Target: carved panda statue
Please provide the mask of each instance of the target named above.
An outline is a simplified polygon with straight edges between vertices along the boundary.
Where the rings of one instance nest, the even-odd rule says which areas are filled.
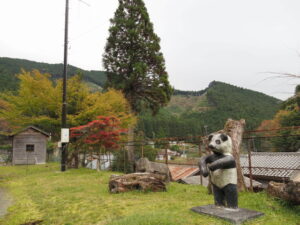
[[[212,150],[213,154],[206,156],[202,157],[199,162],[199,166],[201,174],[205,177],[210,176],[213,189],[215,204],[217,206],[232,208],[238,208],[237,178],[236,162],[232,154],[232,141],[230,137],[224,133],[216,133],[209,135],[209,148]]]

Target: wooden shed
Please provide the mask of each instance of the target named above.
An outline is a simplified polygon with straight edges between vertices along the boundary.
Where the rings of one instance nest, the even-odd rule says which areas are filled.
[[[13,165],[40,164],[46,163],[46,150],[47,140],[50,136],[49,134],[43,131],[38,128],[33,126],[30,126],[26,128],[12,135],[11,134],[12,140],[12,146],[13,152],[12,161]]]

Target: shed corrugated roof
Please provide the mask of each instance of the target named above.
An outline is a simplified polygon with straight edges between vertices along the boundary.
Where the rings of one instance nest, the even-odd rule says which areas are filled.
[[[300,152],[252,152],[251,156],[252,172],[253,176],[275,177],[280,178],[289,178],[300,171],[295,169],[300,169]],[[248,168],[249,166],[248,155],[241,155],[240,159],[241,165],[243,168],[243,172],[246,176],[250,173]]]

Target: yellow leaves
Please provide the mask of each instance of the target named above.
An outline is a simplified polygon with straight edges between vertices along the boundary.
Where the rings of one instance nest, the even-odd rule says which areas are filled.
[[[5,110],[9,109],[9,103],[6,101],[2,99],[0,99],[0,109]]]
[[[51,75],[47,74],[43,74],[36,70],[29,72],[23,70],[18,76],[20,80],[20,86],[17,94],[10,93],[0,94],[0,117],[12,125],[18,126],[35,125],[58,136],[61,118],[62,92],[62,81],[58,80],[55,82],[50,80]],[[72,127],[84,124],[96,119],[97,116],[114,116],[120,119],[122,124],[122,128],[128,128],[136,123],[136,117],[131,113],[130,106],[121,92],[111,89],[104,93],[97,92],[91,93],[87,85],[83,82],[81,77],[77,75],[68,79],[67,88],[67,107],[68,115],[67,117],[69,126]]]
[[[46,115],[52,117],[59,117],[60,106],[59,105],[61,102],[61,98],[50,78],[50,74],[42,74],[38,71],[34,70],[31,72],[27,72],[23,70],[18,76],[20,80],[20,87],[18,91],[18,95],[9,97],[10,102],[17,106],[18,110],[21,111],[22,115],[29,116],[37,116]]]
[[[289,115],[291,112],[292,111],[283,110],[279,110],[275,116],[274,119],[275,120],[279,122],[281,120],[285,117]]]
[[[280,128],[280,126],[279,121],[278,121],[274,119],[272,120],[264,120],[257,129],[258,130],[271,130]]]
[[[123,95],[121,91],[118,91],[110,88],[107,92],[103,93],[90,93],[85,100],[86,107],[84,111],[80,112],[80,115],[76,118],[82,122],[79,124],[85,124],[85,123],[96,119],[96,117],[100,115],[105,116],[114,116],[120,119],[123,128],[128,128],[126,127],[133,126],[136,122],[136,117],[131,113],[130,106],[127,101]]]

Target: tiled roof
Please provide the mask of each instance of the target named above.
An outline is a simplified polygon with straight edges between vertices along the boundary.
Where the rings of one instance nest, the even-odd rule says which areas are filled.
[[[289,178],[295,174],[300,172],[300,152],[252,152],[251,156],[252,172],[253,176],[262,177],[270,177],[285,178]],[[249,167],[248,160],[248,155],[241,155],[240,159],[241,165],[243,167],[243,172],[245,175],[249,175],[249,169],[246,167]]]
[[[198,166],[194,167],[188,166],[182,166],[172,165],[168,165],[169,169],[171,173],[172,179],[174,181],[194,175],[198,172],[199,172],[199,170]]]

